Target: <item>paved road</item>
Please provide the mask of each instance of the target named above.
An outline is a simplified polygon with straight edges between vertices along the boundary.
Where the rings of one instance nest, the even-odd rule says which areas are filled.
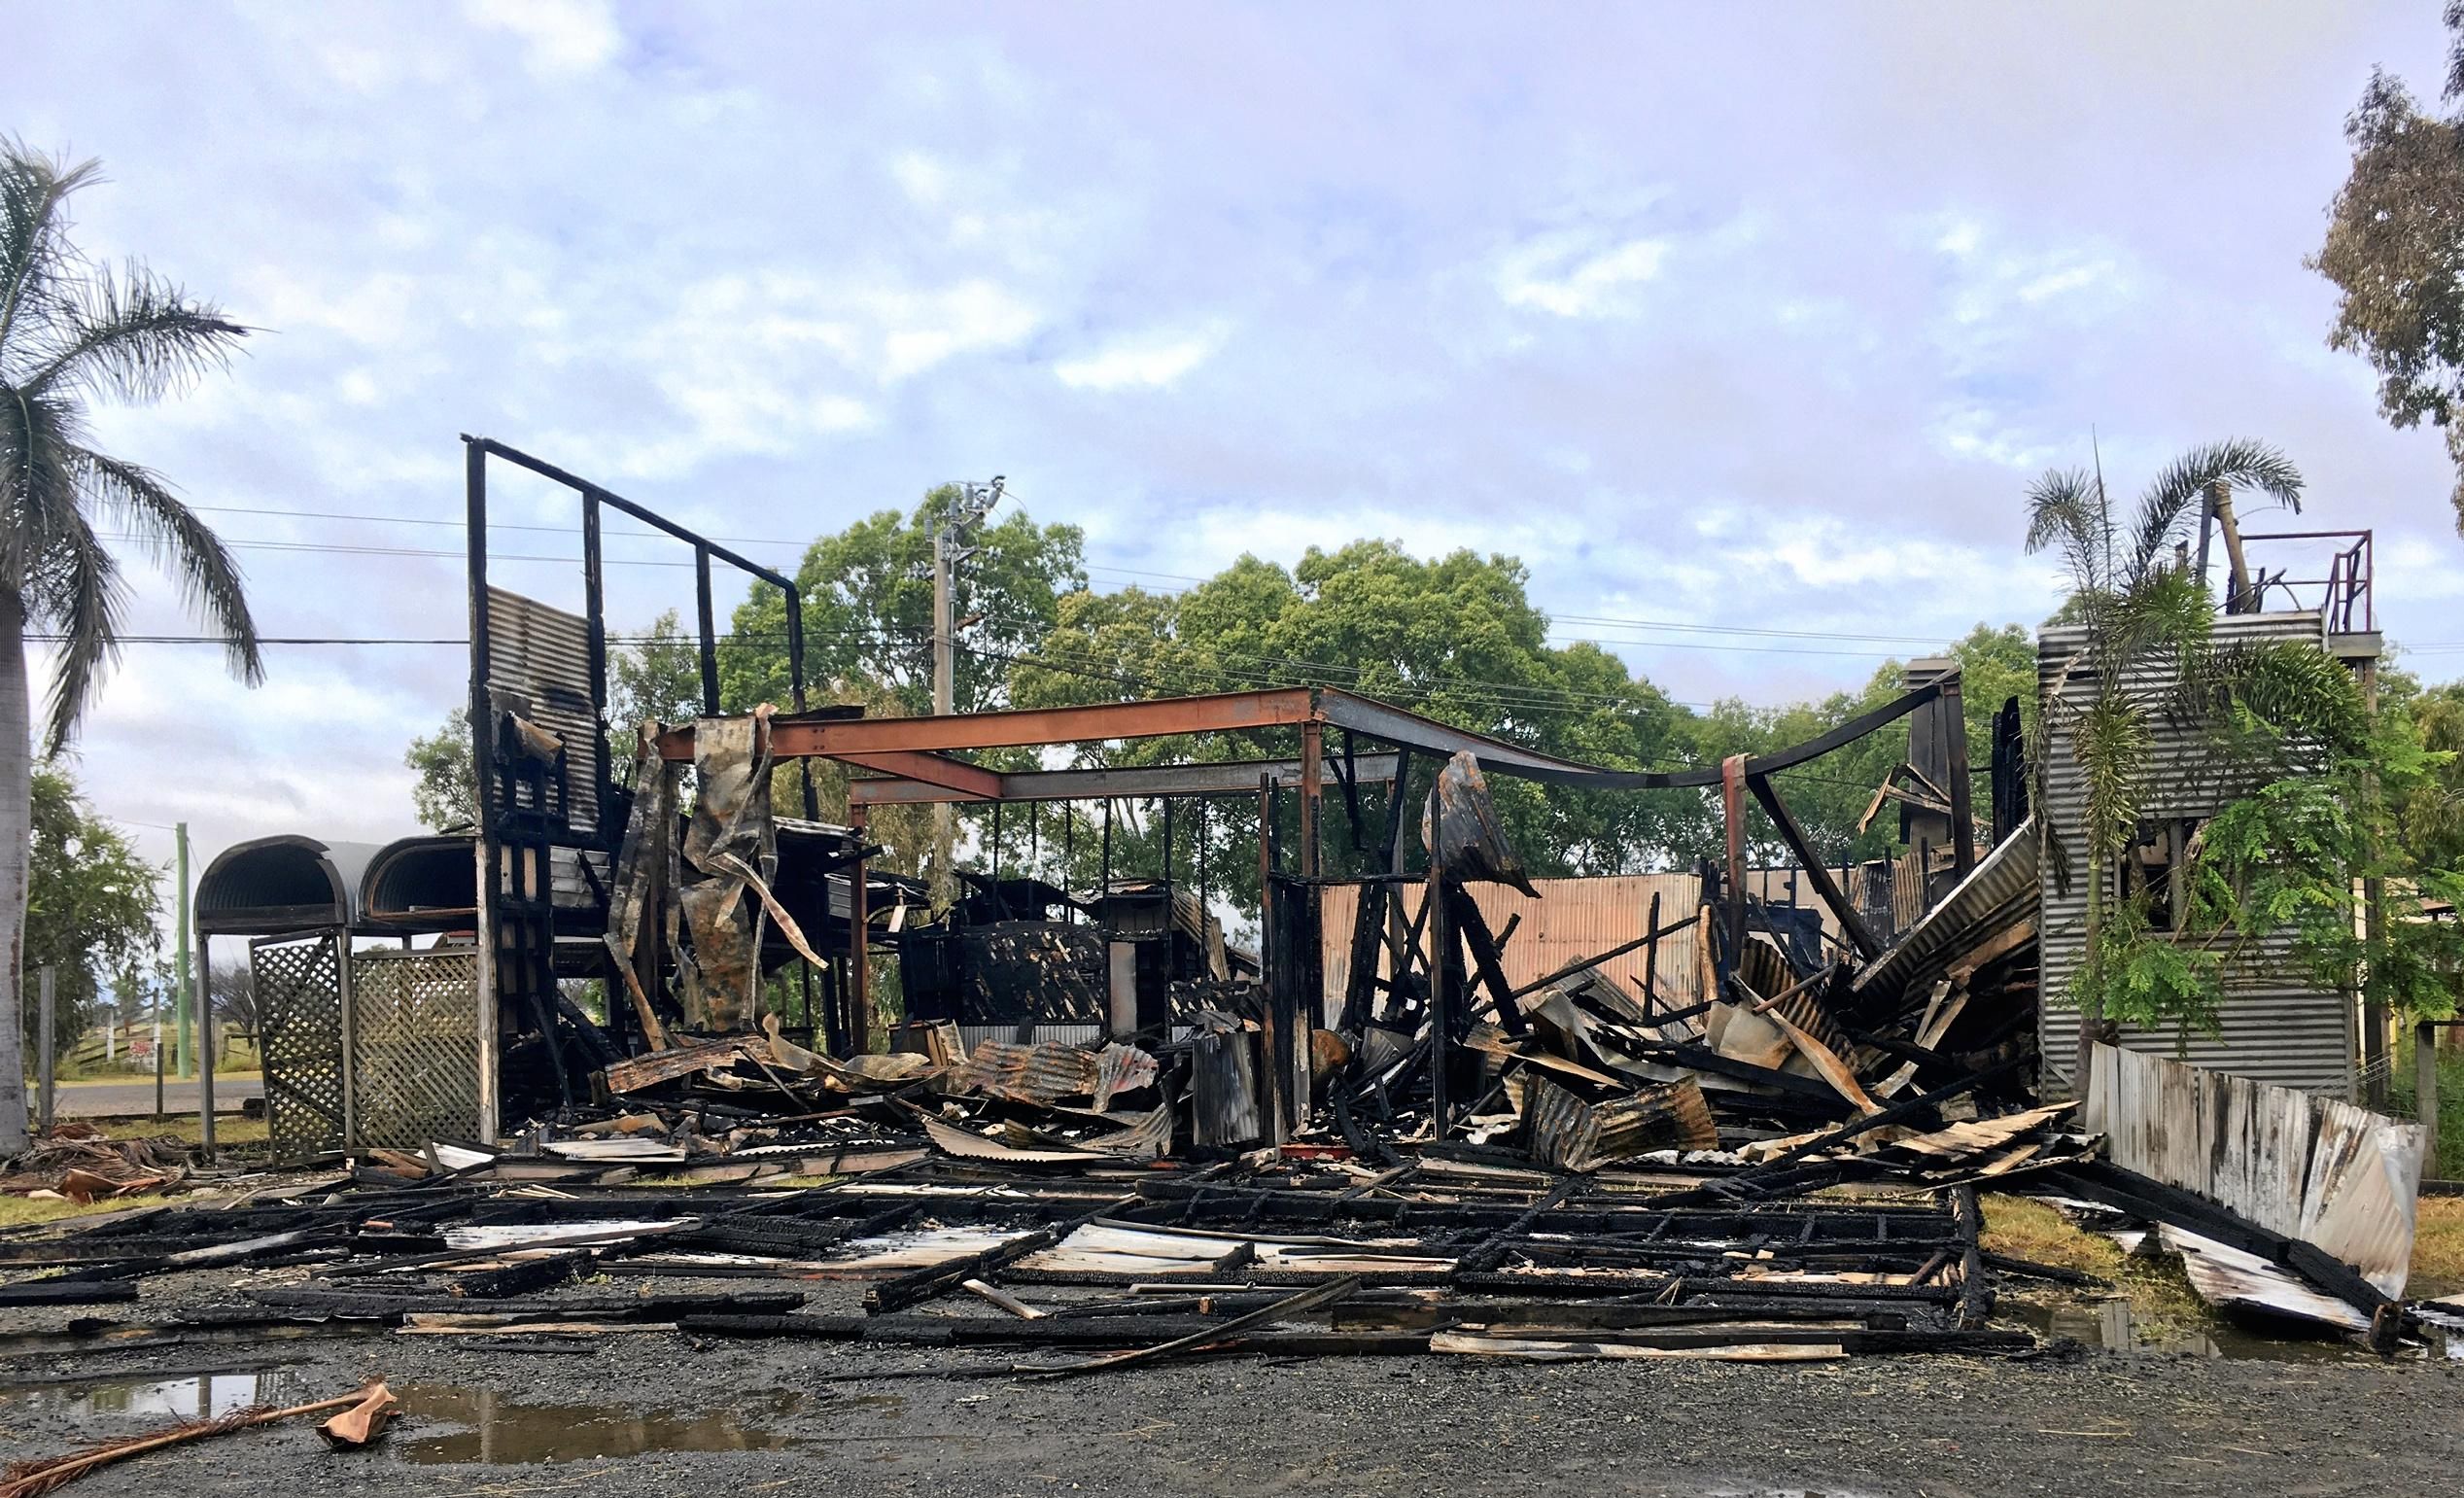
[[[57,1115],[64,1118],[152,1114],[156,1095],[153,1081],[64,1083],[56,1091]],[[261,1081],[256,1078],[217,1077],[215,1107],[218,1114],[241,1112],[243,1099],[261,1097]],[[169,1113],[194,1114],[200,1101],[194,1078],[184,1081],[166,1078],[163,1089],[163,1105]]]

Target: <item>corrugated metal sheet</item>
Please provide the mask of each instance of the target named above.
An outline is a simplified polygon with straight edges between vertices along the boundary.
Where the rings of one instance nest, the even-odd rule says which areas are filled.
[[[2306,1091],[2349,1095],[2353,1085],[2354,1006],[2349,994],[2317,991],[2292,958],[2290,935],[2281,933],[2250,942],[2224,976],[2219,1034],[2123,1027],[2119,1038],[2127,1049],[2178,1057],[2196,1065]],[[2036,809],[2074,854],[2068,892],[2060,889],[2051,859],[2040,873],[2041,1052],[2044,1092],[2070,1093],[2079,1021],[2067,991],[2085,956],[2086,871],[2078,865],[2074,840],[2084,802],[2084,783],[2058,721],[2051,728],[2044,804]],[[2211,813],[2230,799],[2197,729],[2169,722],[2160,714],[2153,724],[2154,755],[2171,771],[2159,775],[2147,810],[2151,817],[2196,817]],[[2315,611],[2226,616],[2214,626],[2219,644],[2290,640],[2325,643],[2323,622]],[[2040,693],[2052,695],[2062,665],[2084,644],[2085,630],[2071,626],[2041,631],[2039,642]],[[2159,702],[2173,682],[2169,668],[2156,662],[2126,679],[2149,702]],[[2086,701],[2093,683],[2076,677],[2060,685],[2070,701]],[[2103,871],[2108,894],[2114,889],[2112,869]]]
[[[488,683],[493,693],[514,694],[529,702],[528,719],[559,737],[566,749],[569,823],[577,832],[596,827],[603,744],[592,695],[587,623],[582,617],[492,586],[488,591]]]
[[[988,1040],[976,1044],[968,1060],[950,1078],[954,1088],[1016,1100],[1049,1105],[1064,1097],[1091,1096],[1098,1082],[1096,1055],[1080,1047],[1049,1041],[1028,1045]]]
[[[1904,988],[1930,981],[1979,941],[2030,913],[2038,875],[2038,844],[2031,819],[1992,851],[1933,910],[1926,914],[1884,957],[1858,973],[1855,986],[1858,992]]]
[[[1016,1024],[955,1026],[961,1040],[970,1053],[988,1041],[999,1043],[1020,1043],[1023,1031],[1025,1045],[1056,1044],[1082,1047],[1099,1045],[1106,1038],[1103,1025],[1085,1023],[1034,1023],[1023,1026]]]
[[[1596,1104],[1534,1072],[1524,1111],[1535,1156],[1563,1169],[1583,1170],[1657,1149],[1717,1149],[1720,1140],[1700,1086],[1690,1078]]]
[[[2195,1193],[2270,1231],[2308,1241],[2356,1268],[2387,1296],[2403,1294],[2415,1229],[2414,1204],[2428,1134],[2422,1127],[2375,1115],[2350,1103],[2100,1045],[2083,1120],[2085,1127],[2105,1136],[2105,1152],[2115,1163],[2153,1179]]]

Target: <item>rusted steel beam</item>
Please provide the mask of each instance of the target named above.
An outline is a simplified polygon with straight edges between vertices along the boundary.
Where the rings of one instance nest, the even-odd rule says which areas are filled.
[[[1024,709],[940,716],[822,720],[781,718],[773,724],[773,749],[780,758],[813,755],[831,757],[889,751],[935,751],[1109,741],[1293,726],[1316,715],[1313,689],[1297,687],[1207,696],[1045,709]],[[662,738],[662,752],[672,758],[690,758],[691,731],[680,727]]]
[[[1005,800],[1002,774],[939,754],[910,751],[840,755],[845,763],[898,778],[901,783],[913,783],[931,792],[928,800]],[[863,797],[858,804],[884,804]]]
[[[1799,862],[1816,892],[1841,923],[1842,928],[1860,956],[1869,959],[1880,955],[1884,945],[1868,927],[1817,854],[1804,832],[1766,776],[1749,775],[1747,784]]]
[[[1312,719],[1301,724],[1301,747],[1299,801],[1300,873],[1306,878],[1320,874],[1320,809],[1326,764],[1323,753],[1323,724]]]
[[[1255,793],[1262,775],[1270,777],[1279,788],[1297,787],[1302,775],[1298,758],[1183,765],[1115,767],[1001,773],[998,777],[997,799],[1013,802],[1093,800],[1112,798],[1166,798]],[[925,804],[960,798],[941,784],[904,776],[850,781],[850,804],[872,805]],[[1382,753],[1356,757],[1357,776],[1363,784],[1389,784],[1395,777],[1399,755]],[[1336,772],[1331,762],[1321,770],[1321,784],[1332,783]]]
[[[1319,703],[1322,720],[1370,738],[1435,755],[1441,762],[1459,751],[1471,750],[1483,770],[1522,778],[1587,785],[1596,784],[1622,784],[1636,777],[1531,750],[1480,734],[1459,729],[1383,703],[1332,688],[1319,689]]]

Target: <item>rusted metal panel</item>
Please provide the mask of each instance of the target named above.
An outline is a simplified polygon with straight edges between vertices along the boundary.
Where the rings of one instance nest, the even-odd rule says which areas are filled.
[[[2105,1136],[2108,1158],[2138,1174],[2199,1194],[2262,1228],[2313,1244],[2355,1268],[2385,1294],[2400,1297],[2408,1274],[2415,1224],[2415,1200],[2427,1132],[2343,1102],[2114,1047],[2098,1046],[2083,1124]]]
[[[1473,886],[1468,889],[1492,932],[1504,930],[1510,920],[1520,919],[1500,957],[1508,981],[1517,987],[1642,935],[1654,893],[1660,894],[1663,924],[1691,911],[1699,899],[1699,881],[1691,874],[1658,874],[1591,879],[1544,879],[1533,881],[1538,899],[1495,884]],[[1351,936],[1358,904],[1359,887],[1336,885],[1323,889],[1322,941],[1325,990],[1337,1008],[1350,981]],[[1662,1004],[1683,1007],[1699,997],[1694,927],[1662,937],[1656,974]],[[1599,964],[1636,996],[1643,993],[1647,956],[1639,950]],[[1417,885],[1397,888],[1406,922],[1415,917],[1423,891]],[[1388,959],[1380,944],[1379,972],[1386,972]],[[1331,1008],[1322,1023],[1331,1024],[1336,1016]]]
[[[1159,737],[1296,725],[1314,715],[1312,689],[1281,688],[1262,691],[1048,709],[1021,709],[954,715],[862,719],[781,718],[775,727],[775,749],[781,756],[864,754],[904,751],[925,752]],[[691,732],[678,729],[662,739],[662,749],[671,759],[691,757]]]
[[[1699,1084],[1690,1079],[1595,1102],[1536,1073],[1531,1083],[1524,1115],[1535,1156],[1565,1170],[1584,1170],[1657,1149],[1717,1149],[1719,1137]]]
[[[1050,1105],[1065,1097],[1092,1096],[1099,1082],[1097,1056],[1076,1046],[1052,1043],[1025,1045],[987,1041],[978,1044],[965,1063],[950,1079],[956,1088],[1024,1102]]]
[[[2193,1064],[2314,1093],[2350,1097],[2354,1081],[2355,1000],[2345,993],[2320,991],[2294,957],[2290,932],[2278,931],[2244,942],[2223,975],[2218,1033],[2123,1026],[2117,1038],[2129,1049],[2180,1057]],[[2079,1020],[2069,987],[2084,961],[2088,872],[2075,846],[2086,801],[2083,778],[2058,718],[2049,722],[2043,803],[2036,809],[2070,854],[2066,890],[2051,858],[2039,872],[2040,1041],[2043,1091],[2071,1093]],[[2205,816],[2231,798],[2201,730],[2157,713],[2150,723],[2156,773],[2145,813],[2152,818]],[[2215,620],[2215,640],[2224,646],[2276,641],[2326,642],[2317,612],[2229,615]],[[2086,642],[2084,629],[2066,626],[2039,632],[2039,694],[2085,702],[2094,690],[2082,672],[2064,673]],[[2160,701],[2173,679],[2168,668],[2154,663],[2127,674],[2126,687],[2151,703]],[[2107,895],[2114,889],[2114,871],[2104,870]]]
[[[566,757],[564,781],[569,824],[578,832],[597,826],[602,730],[593,701],[589,630],[584,618],[493,586],[488,589],[488,686],[492,700],[503,705],[516,697],[528,705],[521,716],[562,740]],[[494,795],[493,777],[483,777]]]
[[[1259,1034],[1254,1030],[1237,1028],[1197,1034],[1192,1042],[1194,1141],[1205,1147],[1234,1147],[1257,1141],[1265,1128],[1258,1084],[1261,1066]]]

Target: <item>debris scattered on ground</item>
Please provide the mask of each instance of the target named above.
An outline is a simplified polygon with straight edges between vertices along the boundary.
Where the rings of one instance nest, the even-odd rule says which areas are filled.
[[[336,1398],[280,1409],[249,1408],[94,1446],[61,1457],[18,1462],[0,1475],[0,1498],[38,1498],[101,1468],[150,1452],[303,1415],[363,1405],[371,1393],[382,1391],[382,1383]]]

